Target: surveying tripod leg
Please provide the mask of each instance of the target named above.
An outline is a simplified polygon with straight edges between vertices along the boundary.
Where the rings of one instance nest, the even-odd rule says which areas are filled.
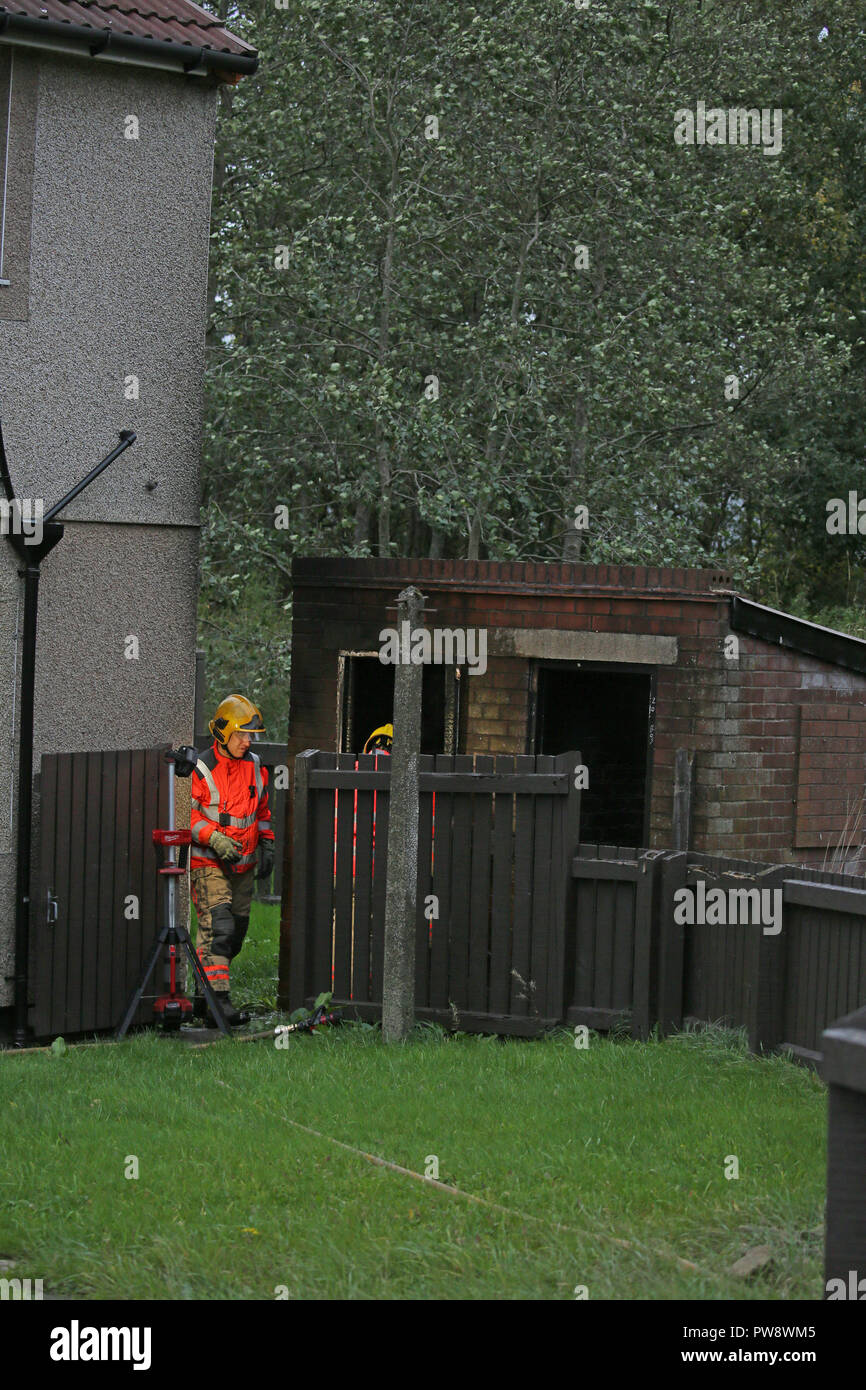
[[[168,938],[168,929],[166,925],[160,933],[156,941],[143,973],[130,998],[121,1022],[115,1032],[115,1040],[119,1040],[125,1036],[140,1002],[149,979],[158,959],[161,950]]]
[[[217,998],[204,969],[193,948],[190,936],[183,926],[178,926],[175,930],[176,936],[186,953],[193,968],[194,973],[201,986],[210,1008],[212,1016],[216,1019],[218,1027],[223,1034],[230,1035],[230,1031],[222,1015]]]

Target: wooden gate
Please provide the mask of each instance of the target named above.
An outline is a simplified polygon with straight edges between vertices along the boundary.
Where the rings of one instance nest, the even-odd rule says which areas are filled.
[[[157,862],[151,838],[152,828],[168,824],[168,766],[163,758],[164,749],[43,755],[41,762],[38,871],[34,871],[34,893],[31,911],[31,1025],[37,1038],[115,1027],[162,922],[163,903],[158,899]],[[163,966],[157,963],[148,993],[162,990]],[[150,1003],[143,1003],[134,1022],[150,1020]]]
[[[574,889],[569,867],[579,839],[579,793],[573,784],[579,753],[547,756],[422,755],[419,760],[420,808],[415,965],[417,1017],[454,1024],[466,1030],[532,1034],[563,1020],[565,926]],[[293,874],[288,1002],[294,1008],[326,989],[362,1018],[381,1013],[390,772],[382,768],[387,759],[313,750],[300,755],[295,763]]]
[[[566,1022],[606,1030],[627,1019],[633,1036],[646,1038],[657,1018],[659,998],[658,972],[659,968],[658,873],[664,852],[584,843],[571,863],[571,873],[576,884],[573,914],[567,925],[566,980]]]

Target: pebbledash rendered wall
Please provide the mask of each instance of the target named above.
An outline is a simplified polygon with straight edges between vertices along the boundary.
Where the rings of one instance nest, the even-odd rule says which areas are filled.
[[[131,748],[192,741],[199,512],[199,472],[208,246],[216,94],[212,84],[138,66],[100,63],[16,47],[12,136],[33,160],[26,294],[19,275],[0,296],[0,412],[13,483],[20,495],[54,502],[115,446],[120,429],[134,429],[139,439],[62,516],[67,534],[43,564],[39,612],[35,763],[44,752]],[[11,546],[0,540],[0,672],[5,746],[0,757],[0,1009],[12,1001],[15,838],[13,774],[18,753],[12,730],[20,673],[20,580]],[[138,118],[139,139],[125,139],[130,114]],[[138,399],[125,398],[130,375],[138,378]],[[130,636],[138,640],[138,659],[126,657]]]
[[[692,849],[771,861],[822,864],[826,852],[843,834],[847,811],[862,799],[866,777],[866,675],[847,666],[733,628],[732,578],[722,571],[467,561],[299,559],[293,565],[293,648],[289,743],[290,762],[303,748],[336,748],[339,653],[377,651],[379,631],[395,623],[394,597],[411,582],[428,597],[427,627],[486,628],[488,636],[487,672],[465,679],[467,706],[460,752],[526,753],[536,662],[557,660],[654,668],[656,683],[654,742],[650,759],[650,847],[671,848],[675,753],[682,748],[696,756],[690,842]],[[824,642],[834,636],[780,614],[774,618],[808,646],[817,632]],[[841,636],[844,659],[866,668],[866,644]],[[736,636],[739,659],[725,657],[726,639]]]

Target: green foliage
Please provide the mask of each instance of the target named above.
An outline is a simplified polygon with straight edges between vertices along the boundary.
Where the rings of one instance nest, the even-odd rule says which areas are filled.
[[[830,0],[817,12],[809,0],[772,10],[759,0],[660,7],[635,0],[596,0],[585,10],[547,0],[505,0],[497,6],[289,0],[288,8],[242,3],[229,20],[262,50],[261,71],[222,94],[211,254],[212,325],[208,336],[201,621],[214,684],[251,688],[257,698],[285,705],[290,558],[300,554],[392,554],[731,565],[744,587],[778,606],[854,605],[862,598],[863,537],[827,537],[824,502],[857,486],[863,453],[866,340],[863,6]],[[696,104],[783,109],[783,152],[774,159],[756,148],[676,146],[673,113]],[[589,507],[589,530],[574,528],[576,506]],[[739,377],[739,398],[725,399],[727,376]],[[577,247],[589,248],[588,269],[576,268]]]

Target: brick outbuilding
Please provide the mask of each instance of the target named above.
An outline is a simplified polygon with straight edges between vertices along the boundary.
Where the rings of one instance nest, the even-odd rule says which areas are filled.
[[[443,560],[308,558],[294,561],[293,649],[289,737],[289,758],[309,747],[359,753],[372,729],[390,720],[395,667],[379,661],[383,629],[396,626],[396,595],[411,583],[426,595],[425,625],[433,633],[469,636],[466,661],[425,665],[422,752],[553,753],[580,748],[590,783],[581,803],[583,840],[659,848],[682,847],[772,861],[822,864],[843,841],[848,862],[856,859],[862,839],[859,811],[866,781],[866,642],[767,608],[736,594],[731,576],[722,570]]]

